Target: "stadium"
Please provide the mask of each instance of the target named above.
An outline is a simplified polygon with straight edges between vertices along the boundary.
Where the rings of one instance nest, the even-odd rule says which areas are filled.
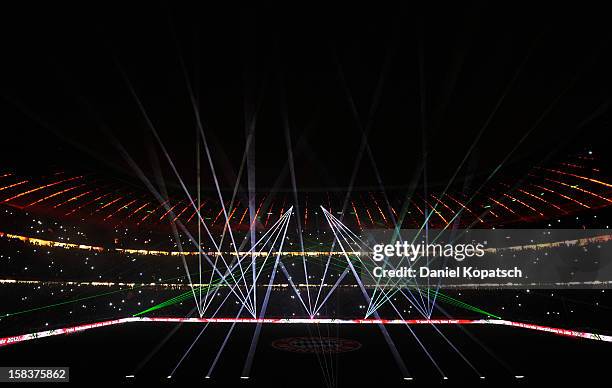
[[[277,386],[284,387],[549,385],[571,382],[594,384],[609,381],[607,362],[612,350],[612,169],[610,165],[611,33],[596,10],[557,9],[553,19],[549,10],[496,9],[486,3],[454,5],[441,12],[433,6],[317,9],[266,6],[231,9],[194,8],[162,2],[140,6],[71,9],[12,9],[2,34],[8,37],[1,90],[2,151],[0,165],[0,381],[126,384],[196,384],[206,386]]]

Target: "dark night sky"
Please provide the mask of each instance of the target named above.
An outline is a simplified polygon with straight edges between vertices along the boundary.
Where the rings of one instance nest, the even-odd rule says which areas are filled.
[[[256,112],[255,131],[256,179],[259,188],[271,187],[286,168],[287,156],[284,117],[288,118],[299,187],[305,190],[347,186],[365,130],[369,130],[369,146],[385,185],[406,186],[423,160],[423,149],[427,150],[427,178],[430,185],[445,184],[494,110],[498,106],[461,175],[485,174],[495,167],[528,131],[533,130],[510,159],[510,166],[537,162],[585,147],[596,147],[604,155],[609,146],[604,137],[610,129],[611,37],[604,10],[543,9],[517,8],[514,4],[498,8],[476,3],[455,8],[436,4],[428,8],[284,7],[229,9],[190,8],[154,2],[128,8],[106,2],[87,8],[53,6],[7,10],[2,15],[2,72],[0,76],[0,121],[3,137],[2,167],[42,174],[52,168],[93,171],[138,182],[109,138],[111,132],[147,172],[155,170],[152,155],[157,154],[166,177],[172,177],[122,73],[128,78],[182,174],[192,184],[195,176],[195,121],[181,64],[182,60],[196,96],[218,171],[226,185],[240,166],[249,122]],[[377,185],[370,158],[365,152],[356,182],[359,187]],[[280,185],[290,187],[287,173]]]

